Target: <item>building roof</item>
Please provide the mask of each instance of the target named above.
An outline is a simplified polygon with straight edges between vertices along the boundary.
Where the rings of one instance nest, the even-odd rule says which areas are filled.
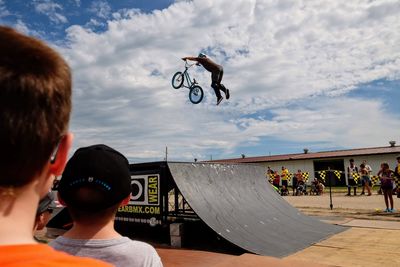
[[[376,155],[385,154],[400,154],[400,146],[389,146],[385,147],[365,148],[342,150],[304,153],[292,154],[277,155],[269,156],[247,157],[243,158],[223,159],[219,160],[212,160],[212,162],[229,163],[256,163],[269,162],[282,161],[295,160],[316,159],[333,158],[337,158],[357,156]]]

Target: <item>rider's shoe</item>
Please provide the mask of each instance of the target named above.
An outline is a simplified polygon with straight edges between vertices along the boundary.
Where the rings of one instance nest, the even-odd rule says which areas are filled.
[[[225,94],[227,101],[230,97],[230,94],[229,89],[226,88],[225,90]]]
[[[223,99],[222,95],[221,98],[220,96],[217,100],[217,104],[215,105],[219,105]]]

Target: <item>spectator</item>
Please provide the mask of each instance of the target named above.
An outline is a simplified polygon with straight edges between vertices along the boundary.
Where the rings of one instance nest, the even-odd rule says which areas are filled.
[[[275,171],[271,170],[270,166],[268,166],[265,175],[268,181],[270,181],[271,184],[274,178],[274,172]]]
[[[38,209],[37,210],[35,222],[34,227],[34,233],[35,235],[35,231],[44,229],[50,218],[53,211],[56,207],[54,194],[53,192],[49,192],[44,198],[40,200]],[[39,238],[34,235],[34,239],[40,243],[47,243],[47,241],[39,239]]]
[[[371,177],[372,170],[371,166],[368,165],[366,160],[364,159],[361,164],[363,164],[364,164],[366,172],[368,177]],[[362,187],[361,195],[365,195],[365,179],[362,178],[363,175],[361,173],[361,165],[360,166],[361,182],[361,189]],[[370,178],[368,183],[370,190],[372,187],[372,182]]]
[[[393,192],[393,172],[394,171],[390,170],[388,163],[382,163],[381,166],[381,170],[376,174],[380,177],[381,181],[381,186],[384,196],[384,197],[386,208],[385,212],[394,212],[393,201],[392,190]],[[390,203],[390,209],[389,206],[389,201]]]
[[[283,166],[282,167],[281,177],[282,183],[282,188],[284,185],[287,191],[288,186],[289,170]]]
[[[321,181],[320,183],[317,179],[317,186],[316,186],[318,193],[318,195],[323,195],[324,193],[325,186]]]
[[[280,176],[276,170],[274,173],[274,177],[273,184],[275,187],[280,188]]]
[[[314,179],[311,183],[310,195],[314,195],[313,194],[319,195],[319,180],[316,178],[314,178]]]
[[[368,184],[371,189],[372,187],[372,182],[370,178],[372,173],[372,169],[370,165],[369,164],[368,165],[366,160],[363,160],[362,164],[364,164],[365,168],[365,169],[367,172],[367,176],[369,177],[369,181]],[[361,181],[362,189],[361,195],[364,195],[365,193],[365,182],[361,177]],[[360,171],[361,173],[361,170]]]
[[[368,194],[368,196],[371,196],[370,183],[370,172],[364,163],[363,162],[360,166],[360,170],[362,185],[362,191],[361,195],[363,195],[365,190],[365,188],[367,188]]]
[[[305,183],[303,178],[302,171],[299,169],[295,175],[296,176],[297,182],[296,195],[300,194],[306,194],[307,192],[306,183]]]
[[[296,173],[297,174],[294,174],[292,179],[292,183],[293,197],[296,194],[297,195],[298,178],[298,173]]]
[[[367,170],[369,175],[373,174],[372,173],[372,169],[370,165],[366,163],[368,162],[365,160],[363,160],[362,164],[364,164],[366,169]]]
[[[53,49],[37,39],[23,35],[8,27],[0,26],[0,146],[3,152],[0,156],[0,244],[0,266],[100,266],[110,266],[97,260],[74,257],[56,251],[44,244],[39,244],[34,240],[32,232],[34,225],[39,201],[48,193],[55,176],[60,175],[65,165],[72,140],[72,134],[68,132],[68,125],[71,107],[71,74],[68,65]]]
[[[128,203],[131,196],[131,180],[128,160],[121,154],[115,150],[105,145],[96,145],[78,149],[68,162],[59,184],[58,193],[60,202],[66,205],[73,221],[73,227],[63,235],[57,238],[49,244],[55,248],[73,255],[91,257],[103,260],[118,266],[162,266],[161,260],[153,247],[147,244],[124,237],[114,230],[114,221],[118,208]]]
[[[290,193],[289,192],[288,188],[284,185],[282,185],[281,190],[281,194],[282,196],[286,196]]]
[[[358,174],[358,169],[356,165],[355,167],[354,160],[355,159],[351,159],[349,160],[350,164],[347,168],[346,184],[348,188],[348,191],[347,196],[350,196],[351,194],[351,189],[353,186],[354,191],[354,195],[356,195],[357,185],[357,183],[354,176]]]
[[[275,172],[269,167],[271,166],[268,166],[267,169],[267,175],[269,175]]]

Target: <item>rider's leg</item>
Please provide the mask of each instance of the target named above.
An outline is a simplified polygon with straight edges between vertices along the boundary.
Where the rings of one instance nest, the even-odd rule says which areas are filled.
[[[229,99],[230,97],[229,89],[228,89],[221,83],[223,76],[223,70],[222,68],[219,72],[218,77],[218,81],[217,83],[219,87],[219,89],[225,93],[226,99]]]
[[[219,73],[212,73],[211,77],[212,81],[211,87],[214,89],[215,94],[217,98],[217,105],[221,102],[222,98],[219,87],[218,80]]]
[[[223,92],[225,93],[226,99],[229,99],[230,98],[230,94],[229,89],[228,89],[222,84],[220,84],[220,88],[221,87]]]

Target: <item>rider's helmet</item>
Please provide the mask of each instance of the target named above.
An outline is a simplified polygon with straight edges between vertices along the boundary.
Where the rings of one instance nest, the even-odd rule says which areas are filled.
[[[198,58],[206,58],[206,54],[202,53],[199,53]]]

